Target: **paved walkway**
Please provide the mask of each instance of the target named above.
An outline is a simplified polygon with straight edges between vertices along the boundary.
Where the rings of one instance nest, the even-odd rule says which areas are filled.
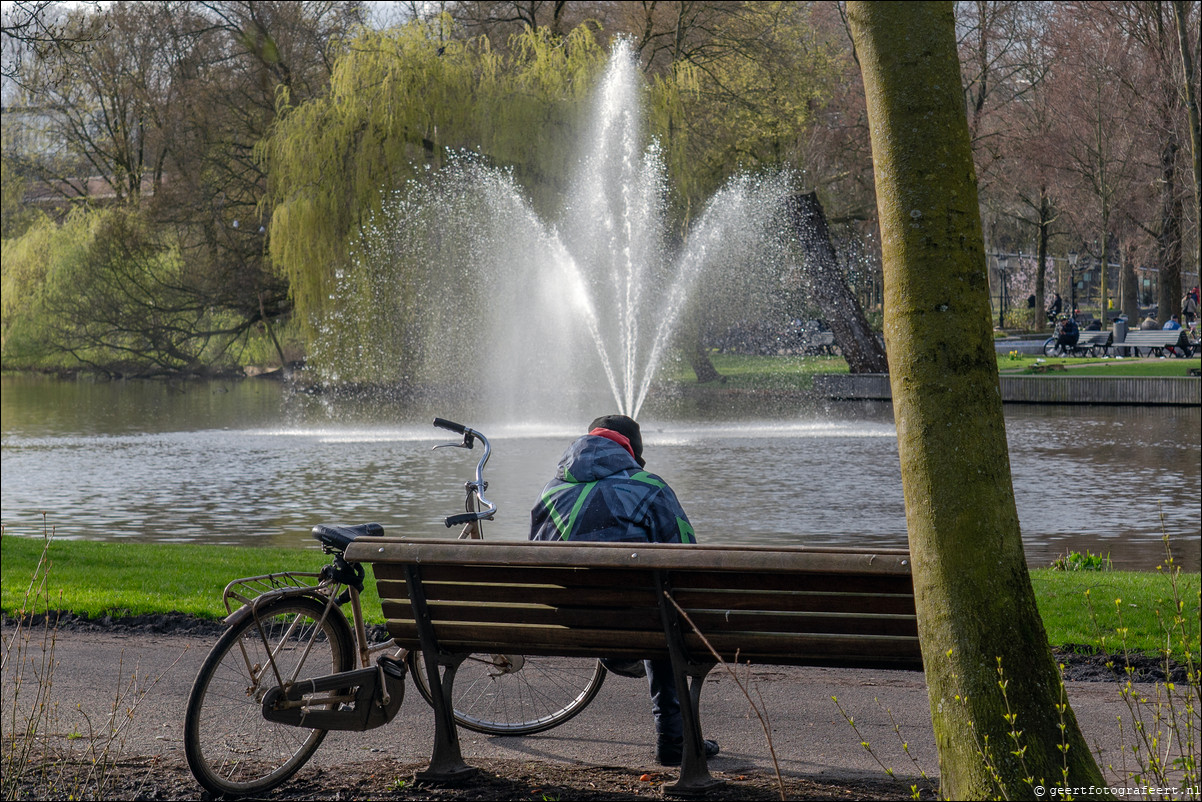
[[[877,759],[902,776],[917,776],[918,770],[900,747],[904,738],[918,766],[929,775],[938,774],[924,680],[919,673],[829,669],[765,668],[752,675],[772,719],[774,747],[783,773],[821,781],[884,776]],[[213,639],[68,631],[58,634],[53,695],[59,706],[62,731],[71,732],[77,703],[98,722],[136,673],[146,696],[138,703],[125,754],[156,755],[183,761],[182,724],[188,689]],[[461,731],[463,753],[469,764],[473,757],[533,760],[579,765],[619,766],[655,772],[649,704],[644,682],[611,676],[592,705],[569,723],[540,735],[504,739]],[[703,692],[702,713],[707,736],[720,740],[723,752],[711,765],[719,772],[772,771],[765,734],[732,680],[715,672]],[[367,733],[331,733],[313,760],[320,764],[394,757],[404,763],[429,758],[433,723],[431,710],[410,687],[400,714],[391,724]],[[1103,761],[1119,764],[1116,717],[1131,718],[1114,685],[1107,683],[1069,683],[1069,696],[1088,741],[1102,751]],[[857,733],[842,716],[831,696],[856,720]],[[869,741],[873,754],[861,747],[861,740]],[[120,704],[124,709],[133,701],[127,695]]]

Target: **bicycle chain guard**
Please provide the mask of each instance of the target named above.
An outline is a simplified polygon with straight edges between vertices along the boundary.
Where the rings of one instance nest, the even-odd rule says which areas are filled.
[[[267,720],[310,729],[363,731],[381,726],[395,718],[403,701],[406,670],[405,662],[381,655],[374,667],[348,671],[293,683],[286,689],[277,685],[267,693],[262,704],[262,714]],[[342,703],[333,709],[324,706],[334,704],[336,700],[349,698],[350,706]]]

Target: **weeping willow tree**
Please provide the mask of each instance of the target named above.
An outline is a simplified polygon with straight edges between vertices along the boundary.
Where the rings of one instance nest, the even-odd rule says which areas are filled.
[[[446,17],[386,31],[365,32],[352,42],[333,70],[329,95],[287,109],[288,97],[280,98],[286,110],[260,152],[269,167],[272,256],[277,269],[289,280],[302,329],[312,342],[335,308],[347,309],[347,292],[380,298],[384,289],[361,280],[349,288],[338,280],[353,270],[352,253],[367,248],[360,236],[378,221],[386,197],[443,166],[449,152],[472,149],[494,164],[510,168],[529,193],[535,206],[552,203],[575,155],[572,131],[606,56],[589,27],[579,27],[565,38],[554,38],[544,29],[518,35],[504,57],[493,51],[485,38],[458,40],[449,37]],[[390,285],[390,325],[405,330],[420,312],[423,260],[407,260],[414,273]],[[409,354],[393,354],[403,375]]]

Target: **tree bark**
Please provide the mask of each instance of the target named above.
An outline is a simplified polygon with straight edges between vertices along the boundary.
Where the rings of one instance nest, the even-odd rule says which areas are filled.
[[[1138,328],[1141,318],[1139,311],[1139,281],[1134,269],[1134,262],[1130,252],[1130,245],[1120,248],[1121,311],[1127,318],[1130,328]]]
[[[885,351],[870,327],[859,303],[839,271],[835,252],[830,240],[829,229],[822,206],[815,192],[792,195],[788,201],[789,212],[806,256],[806,278],[812,298],[819,307],[852,373],[888,373],[888,364]]]
[[[699,325],[695,319],[687,328],[687,332],[684,337],[683,348],[686,358],[695,374],[697,382],[702,384],[714,381],[725,382],[727,378],[720,374],[714,366],[703,344]]]
[[[1037,265],[1035,289],[1035,301],[1034,318],[1031,322],[1032,327],[1037,330],[1045,324],[1044,314],[1047,307],[1045,289],[1049,239],[1051,219],[1051,205],[1046,186],[1041,186],[1038,224],[1037,255]]]
[[[1200,114],[1195,82],[1196,74],[1190,46],[1191,40],[1188,30],[1189,4],[1183,0],[1173,0],[1172,7],[1182,64],[1182,70],[1191,146],[1195,221],[1202,230],[1202,140],[1202,118]],[[1194,240],[1195,269],[1202,269],[1202,234]],[[1193,41],[1197,39],[1196,28]]]
[[[1032,797],[1034,784],[1059,786],[1105,785],[1070,707],[1037,610],[1024,555],[1011,478],[990,316],[985,256],[976,183],[957,60],[952,2],[877,3],[860,1],[846,6],[865,84],[885,276],[885,329],[919,626],[944,798],[965,799]]]
[[[1183,214],[1182,203],[1177,191],[1176,170],[1178,147],[1174,137],[1170,136],[1162,150],[1161,157],[1162,176],[1161,187],[1160,231],[1158,239],[1159,262],[1157,303],[1158,307],[1157,319],[1163,325],[1173,314],[1181,315],[1182,233],[1181,221]]]

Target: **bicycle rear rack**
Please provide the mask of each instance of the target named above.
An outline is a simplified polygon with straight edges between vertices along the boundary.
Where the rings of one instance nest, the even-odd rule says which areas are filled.
[[[242,578],[231,581],[224,589],[222,598],[229,616],[245,605],[254,605],[263,596],[283,597],[290,595],[313,595],[326,584],[320,572],[295,572],[289,571]]]

